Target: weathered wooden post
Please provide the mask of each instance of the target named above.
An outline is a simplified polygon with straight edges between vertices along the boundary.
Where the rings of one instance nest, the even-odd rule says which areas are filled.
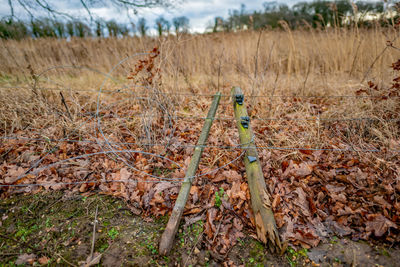
[[[174,238],[179,227],[180,222],[189,194],[195,174],[196,174],[204,147],[208,138],[209,132],[221,97],[221,93],[219,92],[215,94],[210,109],[206,118],[197,144],[195,148],[194,153],[190,162],[183,182],[176,201],[172,213],[165,230],[161,238],[159,248],[159,252],[162,256],[168,254],[171,249],[173,244]]]
[[[244,161],[251,197],[251,204],[254,215],[258,238],[263,242],[269,246],[272,251],[280,252],[282,248],[274,216],[271,205],[271,196],[267,190],[261,166],[255,145],[248,115],[246,107],[244,103],[244,95],[240,87],[234,87],[231,92],[235,116],[239,133],[240,140],[242,147],[246,151]]]

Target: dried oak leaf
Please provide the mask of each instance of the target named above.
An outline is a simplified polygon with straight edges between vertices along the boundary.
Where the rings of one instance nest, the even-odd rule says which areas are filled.
[[[48,257],[44,256],[43,256],[38,259],[38,260],[41,265],[47,265],[50,259]]]
[[[224,175],[220,174],[221,175],[217,175],[212,181],[214,183],[221,182],[226,180],[226,177]]]
[[[192,197],[193,204],[194,203],[196,203],[198,201],[200,193],[200,191],[199,187],[195,186],[192,186],[190,190],[190,194]]]
[[[128,171],[128,169],[126,168],[122,168],[119,173],[120,175],[120,180],[129,180],[130,176],[131,178],[132,173]]]
[[[233,182],[232,188],[226,192],[231,199],[235,199],[239,198],[243,200],[246,200],[246,193],[245,191],[241,189],[241,183],[239,182]]]
[[[213,238],[214,234],[214,233],[216,230],[216,228],[213,222],[214,222],[215,219],[217,214],[217,209],[213,208],[212,208],[207,211],[207,221],[205,227],[205,233],[206,233],[208,238],[210,239]]]
[[[300,242],[301,245],[306,248],[312,247],[316,247],[319,243],[320,242],[320,238],[317,235],[312,229],[308,228],[309,229],[297,229],[295,234],[293,238]]]
[[[25,253],[18,256],[17,260],[15,262],[16,265],[20,265],[31,264],[31,266],[34,262],[36,258],[36,255],[34,254],[29,254]]]
[[[26,170],[24,168],[13,165],[15,166],[11,166],[8,170],[5,179],[5,183],[10,184],[12,184],[18,180],[18,177],[24,174]]]
[[[184,214],[184,215],[199,214],[203,209],[199,207],[196,207],[185,211]]]
[[[159,194],[159,193],[164,191],[165,190],[169,189],[173,187],[177,187],[178,185],[168,182],[160,182],[159,184],[158,182],[154,188],[155,194]]]
[[[296,166],[292,173],[294,176],[299,177],[304,177],[310,175],[312,173],[313,167],[310,165],[306,163],[300,163],[300,164]]]
[[[383,196],[377,196],[377,195],[373,197],[374,202],[375,202],[382,206],[382,208],[387,208],[389,209],[393,206],[387,202],[384,198]]]
[[[242,178],[242,176],[237,172],[233,170],[227,170],[222,173],[223,176],[225,176],[228,182],[231,183],[235,181],[240,181]]]
[[[333,193],[337,193],[342,192],[347,188],[344,186],[336,186],[331,184],[327,184],[329,185],[326,185],[326,189],[332,194]]]
[[[298,199],[295,203],[296,205],[300,207],[302,212],[305,216],[310,217],[311,215],[311,213],[309,207],[309,203],[307,199],[306,193],[304,191],[301,187],[297,187],[295,191],[298,195]]]
[[[382,236],[391,228],[397,229],[397,225],[388,219],[384,216],[380,214],[374,214],[368,216],[369,221],[366,222],[366,231],[369,232],[374,232],[374,233],[376,237],[380,237]]]
[[[234,218],[233,220],[233,224],[234,228],[238,230],[239,231],[241,231],[243,229],[243,225],[241,221],[237,218]]]
[[[279,194],[275,194],[274,199],[273,197],[272,208],[274,209],[279,205],[281,198]]]
[[[313,166],[311,164],[302,162],[303,163],[297,164],[293,163],[293,161],[290,161],[288,166],[285,168],[284,172],[282,175],[282,177],[288,178],[286,177],[293,176],[299,178],[305,177],[311,174],[313,170]]]

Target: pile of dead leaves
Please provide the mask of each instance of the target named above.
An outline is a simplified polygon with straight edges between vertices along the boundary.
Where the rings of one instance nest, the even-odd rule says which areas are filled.
[[[311,247],[332,236],[348,236],[353,239],[376,240],[393,244],[399,242],[400,212],[400,167],[398,155],[383,149],[378,153],[363,153],[331,151],[258,149],[266,182],[273,199],[272,205],[282,239],[296,245]],[[202,126],[202,120],[174,119],[173,129],[168,129],[168,146],[137,146],[125,143],[120,145],[120,149],[148,152],[163,156],[163,158],[137,152],[117,153],[118,157],[114,155],[97,154],[90,157],[80,157],[70,161],[66,159],[87,154],[101,152],[109,148],[101,145],[104,140],[96,132],[86,136],[71,137],[74,141],[51,141],[62,137],[49,134],[45,137],[32,131],[20,131],[13,134],[35,139],[3,139],[0,144],[0,193],[3,198],[16,193],[35,193],[46,190],[66,190],[88,195],[97,192],[125,199],[133,212],[147,219],[170,214],[178,194],[180,184],[177,179],[183,179]],[[256,237],[254,220],[250,205],[250,195],[242,159],[222,167],[241,155],[241,149],[223,149],[219,147],[237,147],[238,138],[235,121],[214,121],[208,142],[211,147],[206,148],[202,156],[198,174],[205,174],[195,179],[184,213],[185,227],[202,220],[204,227],[201,245],[220,255],[227,255],[229,251],[246,233]],[[274,126],[274,122],[258,124],[251,122],[258,141],[270,142],[269,136],[283,141],[290,135],[305,138],[306,128],[292,120]],[[319,137],[328,139],[331,148],[348,148],[347,140],[342,139],[348,129],[346,122],[336,122],[322,130]],[[209,103],[194,99],[178,103],[183,114],[200,114],[207,111]],[[105,130],[108,139],[114,142],[136,142],[127,127],[120,127],[118,132]],[[112,113],[123,115],[128,109],[124,107],[118,107],[103,116],[103,128],[107,127],[108,120],[113,126]],[[323,113],[329,103],[322,101],[313,103],[310,115]],[[155,127],[164,128],[165,122],[160,118],[153,121]],[[175,179],[171,182],[149,177],[145,174]],[[394,139],[389,141],[394,148],[400,147],[400,142]],[[233,114],[232,110],[221,106],[220,110]],[[85,127],[91,129],[97,127],[94,122]],[[166,140],[160,130],[158,140]],[[137,169],[131,168],[120,159],[122,158]],[[31,184],[45,184],[38,187]],[[25,184],[30,186],[15,187]]]
[[[266,181],[273,198],[273,207],[282,238],[293,244],[308,247],[316,246],[319,242],[332,236],[349,236],[353,239],[376,240],[392,243],[399,243],[400,209],[399,197],[400,191],[400,166],[397,155],[388,161],[376,155],[337,152],[304,150],[296,151],[296,157],[287,156],[287,152],[260,150],[260,156]],[[180,170],[172,162],[134,152],[129,159],[140,172],[131,169],[121,162],[100,154],[92,157],[67,161],[49,168],[41,169],[42,167],[75,156],[102,151],[97,143],[61,142],[53,152],[45,156],[51,148],[42,141],[18,140],[8,140],[0,144],[0,153],[2,160],[0,167],[0,183],[10,185],[40,183],[54,183],[50,185],[19,187],[1,187],[1,196],[6,197],[14,193],[34,193],[46,190],[66,190],[89,194],[96,191],[125,199],[130,205],[132,212],[145,217],[169,215],[179,192],[179,182],[147,182],[155,179],[143,176],[143,172],[168,177],[183,178],[194,147],[179,146],[179,144],[193,144],[201,127],[199,121],[177,123],[174,139],[170,146],[161,151],[154,148],[146,151],[161,153],[183,166]],[[185,227],[201,220],[204,222],[203,246],[219,254],[226,255],[229,251],[246,233],[254,236],[254,220],[250,206],[250,196],[243,164],[240,160],[213,173],[196,178],[184,213]],[[200,173],[206,173],[229,162],[240,155],[241,150],[222,151],[217,148],[206,148],[200,167]],[[227,122],[222,122],[211,135],[209,141],[210,145],[235,145],[236,135],[234,127]],[[30,170],[39,173],[16,179]],[[60,182],[67,183],[81,182],[78,184],[56,184]],[[43,159],[38,166],[34,165],[39,159]],[[106,179],[107,183],[93,182]],[[128,182],[111,182],[116,180]]]
[[[398,197],[400,192],[399,167],[397,160],[393,162],[387,162],[378,158],[373,163],[366,157],[360,158],[350,153],[345,154],[341,153],[307,151],[303,151],[302,161],[283,161],[281,168],[275,170],[265,165],[264,170],[269,177],[267,181],[274,198],[273,205],[278,226],[281,228],[282,238],[307,247],[316,246],[320,241],[333,236],[349,236],[355,240],[364,239],[381,240],[392,244],[400,241],[399,235],[400,215],[400,205]]]

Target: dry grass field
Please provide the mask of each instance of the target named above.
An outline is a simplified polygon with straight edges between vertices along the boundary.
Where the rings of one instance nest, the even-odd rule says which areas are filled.
[[[389,87],[395,75],[391,67],[396,60],[398,50],[388,46],[388,42],[394,40],[393,46],[399,45],[397,29],[376,28],[367,30],[359,28],[318,30],[313,29],[277,31],[226,33],[193,36],[189,35],[161,38],[88,39],[58,40],[48,39],[13,41],[1,41],[0,60],[1,86],[23,87],[30,91],[32,87],[75,90],[98,90],[104,78],[99,72],[106,73],[126,57],[133,56],[117,67],[112,73],[114,80],[109,79],[102,90],[126,86],[130,87],[129,93],[146,92],[139,86],[149,86],[158,92],[168,93],[211,94],[219,90],[228,95],[232,86],[240,86],[247,95],[262,96],[251,99],[253,117],[280,119],[297,119],[305,136],[293,136],[286,131],[284,138],[270,136],[270,145],[322,145],[326,142],[316,126],[316,119],[326,120],[333,119],[368,118],[376,119],[373,125],[373,140],[386,147],[389,141],[398,137],[394,124],[389,122],[377,124],[382,116],[394,112],[398,103],[396,98],[380,101],[356,96],[356,90],[368,87],[367,81],[372,81],[383,90]],[[7,132],[26,127],[26,122],[36,128],[42,125],[42,121],[30,118],[35,114],[30,109],[40,107],[46,109],[41,103],[31,103],[41,99],[27,99],[24,89],[1,89],[1,131]],[[127,79],[138,61],[143,58],[134,54],[151,51],[155,47],[159,48],[160,54],[155,62],[152,85],[142,77],[131,80]],[[72,115],[90,102],[86,99],[74,101]],[[272,126],[279,128],[283,122],[275,121]],[[373,92],[378,97],[381,92]],[[232,117],[231,113],[222,115]],[[355,140],[351,142],[355,144],[360,140]]]
[[[231,248],[243,238],[242,229],[254,237],[254,221],[251,216],[249,188],[246,182],[230,95],[232,86],[239,86],[243,89],[267,185],[273,200],[272,206],[281,238],[293,246],[314,247],[334,236],[342,236],[394,245],[399,245],[400,208],[398,196],[400,191],[400,132],[399,55],[400,41],[398,28],[340,28],[291,30],[283,24],[284,30],[249,31],[198,35],[184,35],[159,38],[122,38],[57,40],[53,39],[21,40],[0,40],[0,134],[4,137],[0,142],[0,184],[54,183],[42,186],[30,186],[24,189],[4,186],[0,190],[2,196],[7,197],[14,193],[35,193],[41,191],[66,189],[84,194],[95,191],[125,199],[130,208],[143,216],[162,216],[170,214],[178,191],[177,185],[165,182],[155,183],[156,177],[181,179],[191,156],[214,93],[221,91],[223,95],[199,169],[203,176],[196,177],[185,212],[185,222],[195,219],[202,222],[201,236],[188,253],[190,258],[195,247],[216,253],[216,263],[229,259]],[[95,181],[102,179],[119,181],[128,177],[136,182],[100,184]],[[107,149],[122,151],[111,155],[100,154]],[[91,154],[88,160],[79,157]]]

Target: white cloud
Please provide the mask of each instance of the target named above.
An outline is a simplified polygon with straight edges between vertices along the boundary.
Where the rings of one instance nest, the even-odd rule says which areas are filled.
[[[170,10],[166,10],[161,8],[151,9],[145,9],[139,10],[138,16],[146,18],[149,22],[149,24],[153,24],[155,19],[161,15],[170,20],[174,17],[185,16],[189,18],[192,32],[203,32],[211,21],[217,16],[227,17],[230,11],[228,10],[239,9],[244,0],[211,0],[189,1],[189,0],[175,8]],[[257,0],[246,4],[246,10],[257,10],[262,9],[262,4],[266,0]]]
[[[151,9],[147,8],[140,9],[137,16],[131,14],[131,19],[136,20],[140,17],[145,17],[150,28],[155,32],[153,25],[158,16],[162,16],[171,21],[173,17],[184,16],[189,17],[191,29],[194,32],[204,32],[209,23],[217,16],[228,17],[229,11],[234,9],[239,10],[242,3],[245,3],[247,11],[262,10],[264,2],[275,1],[273,0],[257,0],[253,1],[235,0],[187,0],[180,5],[172,9],[158,8]],[[91,9],[91,12],[95,15],[106,20],[114,19],[121,23],[127,23],[130,19],[128,18],[126,10],[117,10],[116,8],[108,7],[96,7]],[[87,16],[87,13],[81,5],[79,0],[66,0],[62,1],[52,0],[48,1],[52,3],[61,11],[74,15],[83,16]],[[0,0],[0,16],[9,15],[9,11],[8,0]],[[291,5],[301,0],[276,0],[276,2]],[[20,15],[23,11],[21,7],[16,6],[15,12]]]

